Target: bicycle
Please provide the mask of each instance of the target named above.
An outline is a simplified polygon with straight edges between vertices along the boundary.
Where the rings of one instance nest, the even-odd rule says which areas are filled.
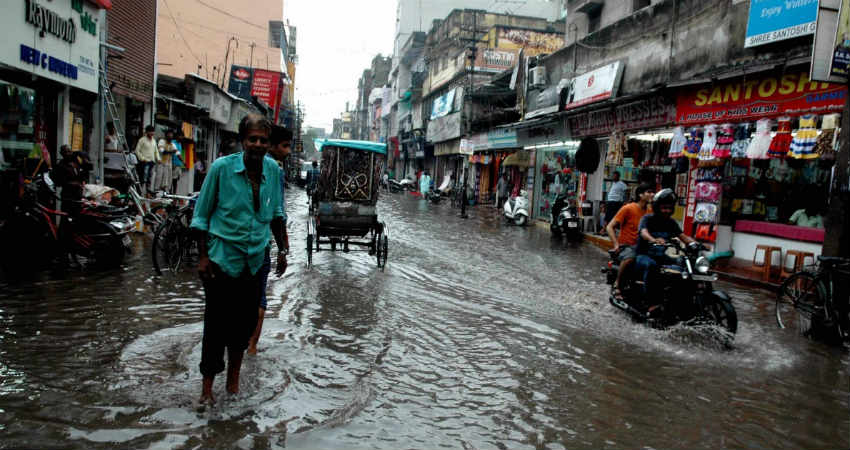
[[[777,297],[775,313],[777,322],[781,329],[796,329],[800,334],[812,336],[819,331],[825,332],[827,338],[842,340],[850,339],[850,305],[847,286],[850,282],[850,258],[817,256],[818,266],[813,270],[804,270],[793,274],[782,283]]]
[[[165,220],[156,229],[152,245],[152,260],[154,269],[157,275],[162,275],[164,268],[173,274],[179,272],[185,261],[192,257],[193,253],[197,250],[195,242],[190,229],[196,196],[182,196],[165,194],[163,198],[187,202],[184,206],[178,206],[175,202],[166,207],[168,214]]]

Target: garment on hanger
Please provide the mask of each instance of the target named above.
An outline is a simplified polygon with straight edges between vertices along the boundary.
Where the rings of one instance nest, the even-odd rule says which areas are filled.
[[[701,161],[710,161],[714,159],[713,150],[717,143],[717,129],[716,125],[709,125],[705,127],[703,141],[699,151],[698,158]]]
[[[735,128],[734,141],[731,147],[731,158],[747,158],[747,148],[750,143],[749,135],[750,125],[749,123],[741,123]]]
[[[819,155],[821,159],[828,160],[835,160],[835,155],[834,142],[838,120],[840,116],[839,114],[830,114],[823,116],[822,121],[821,133],[817,138],[814,151]]]
[[[717,158],[729,158],[731,155],[731,149],[734,139],[735,128],[731,123],[727,123],[720,126],[718,130],[717,143],[712,151],[712,155]]]
[[[770,119],[761,119],[757,121],[755,134],[751,140],[746,152],[749,159],[767,159],[771,141],[771,132],[772,124]]]
[[[791,117],[784,116],[777,119],[777,129],[776,134],[771,141],[768,152],[768,156],[772,158],[784,158],[789,152],[792,139],[791,130]]]
[[[816,122],[817,116],[813,115],[805,115],[800,117],[798,130],[794,137],[790,147],[789,157],[800,159],[813,159],[819,156],[815,151],[815,146],[817,138]]]
[[[702,144],[703,134],[702,129],[698,127],[693,127],[690,131],[686,144],[683,150],[683,156],[690,158],[697,158],[700,148]]]

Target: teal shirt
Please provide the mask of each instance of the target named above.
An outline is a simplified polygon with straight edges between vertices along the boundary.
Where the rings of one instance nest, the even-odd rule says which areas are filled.
[[[218,265],[229,276],[238,277],[246,267],[254,275],[263,264],[264,252],[271,238],[270,223],[275,217],[284,217],[280,175],[280,170],[275,162],[269,158],[264,158],[262,178],[259,192],[260,198],[260,211],[254,211],[252,190],[243,160],[243,153],[239,152],[215,160],[207,174],[195,207],[191,227],[209,233],[208,254],[211,261]]]

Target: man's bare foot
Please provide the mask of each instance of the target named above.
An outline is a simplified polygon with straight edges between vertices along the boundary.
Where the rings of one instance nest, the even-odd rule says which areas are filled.
[[[241,352],[233,355],[228,354],[229,358],[227,369],[226,389],[229,394],[236,394],[239,390],[239,378],[242,361],[243,353]]]

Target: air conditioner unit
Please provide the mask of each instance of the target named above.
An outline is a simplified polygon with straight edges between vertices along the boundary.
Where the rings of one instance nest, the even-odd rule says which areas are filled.
[[[535,67],[530,70],[530,83],[532,87],[541,87],[545,86],[546,82],[546,70],[545,66],[540,65]]]

